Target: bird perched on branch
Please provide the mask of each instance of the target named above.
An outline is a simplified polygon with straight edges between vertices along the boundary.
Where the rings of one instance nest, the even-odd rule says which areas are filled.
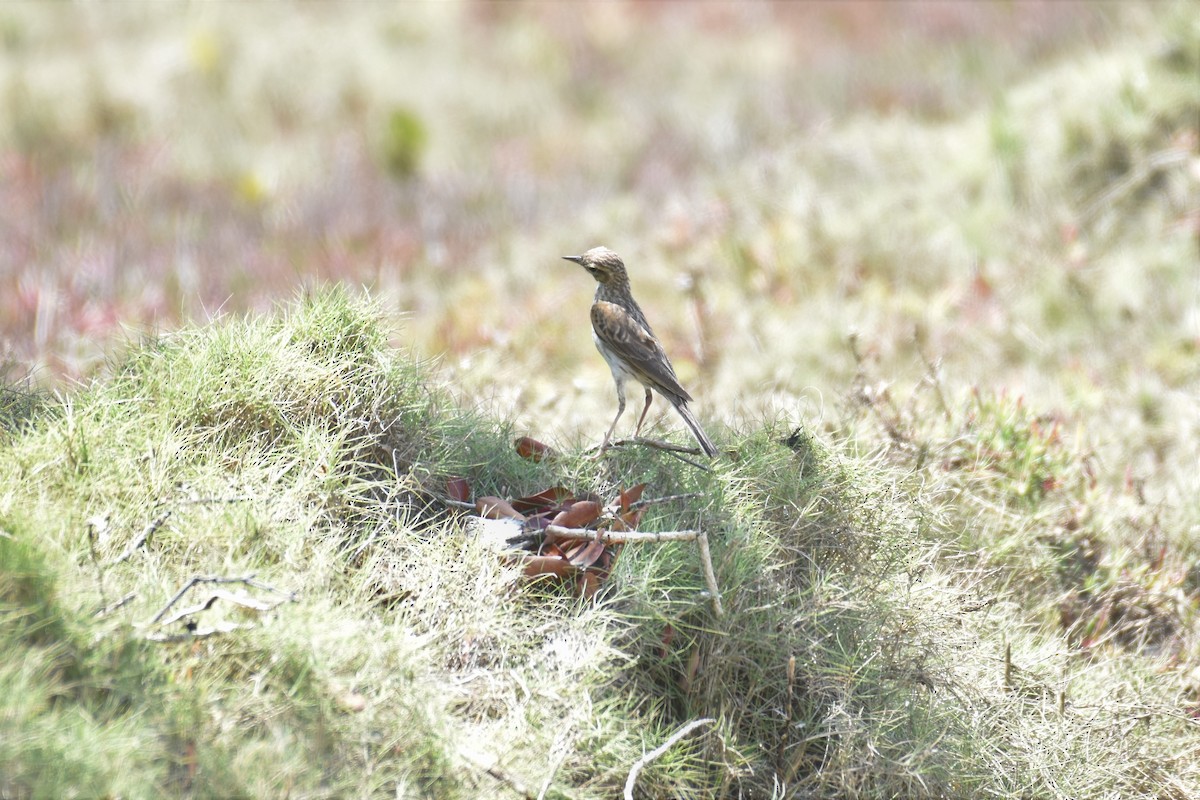
[[[669,401],[688,426],[706,455],[713,458],[718,450],[708,437],[687,405],[693,399],[680,384],[670,361],[633,296],[627,272],[623,262],[616,253],[604,247],[594,247],[581,255],[562,257],[581,266],[595,278],[598,284],[590,314],[595,345],[610,367],[616,386],[618,398],[618,411],[600,447],[603,453],[626,406],[625,386],[629,379],[634,379],[645,388],[645,404],[634,435],[639,434],[652,401],[652,389]]]

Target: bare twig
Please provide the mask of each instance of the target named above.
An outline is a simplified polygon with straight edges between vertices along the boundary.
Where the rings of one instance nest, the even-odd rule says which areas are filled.
[[[556,525],[548,525],[545,531],[561,538],[595,541],[609,543],[686,541],[697,540],[702,534],[697,531],[638,532],[634,531],[619,532],[615,531],[578,528],[568,528]]]
[[[144,626],[151,626],[157,624],[176,603],[193,587],[202,583],[221,584],[241,583],[247,586],[264,590],[281,596],[292,602],[296,599],[295,593],[284,591],[257,580],[251,574],[243,577],[205,576],[194,576],[181,587],[176,593]]]
[[[442,495],[438,493],[425,489],[425,493],[447,506],[472,511],[476,509],[477,504],[465,501],[459,501]]]
[[[104,606],[94,613],[97,618],[106,616],[123,607],[136,598],[138,595],[133,592],[128,593],[128,594],[111,604]]]
[[[201,603],[182,609],[170,617],[162,620],[161,624],[166,627],[184,618],[211,608],[219,599],[259,612],[264,612],[274,608],[287,600],[281,599],[274,602],[263,601],[247,596],[224,591],[219,589],[214,591]]]
[[[705,465],[675,452],[669,452],[668,455],[699,470],[711,473],[712,469]]]
[[[634,764],[629,773],[624,789],[624,800],[633,800],[633,792],[637,777],[641,770],[654,760],[660,757],[687,735],[697,728],[715,723],[716,719],[708,718],[691,721],[683,726],[673,734],[659,747],[645,755]]]
[[[679,445],[660,440],[640,436],[613,440],[608,443],[607,447],[624,447],[632,445],[640,445],[663,451],[696,455],[703,455],[702,451],[697,447]],[[584,452],[591,452],[599,449],[597,445]]]
[[[133,539],[125,549],[110,565],[111,566],[121,563],[129,559],[137,549],[141,547],[147,540],[152,535],[158,530],[173,513],[172,509],[167,509],[162,512],[149,523],[145,527],[139,535]]]
[[[630,509],[638,509],[664,503],[698,498],[704,496],[705,492],[691,492],[655,498],[644,499],[631,504]]]
[[[685,457],[685,454],[700,456],[704,455],[702,450],[696,447],[683,446],[664,441],[642,437],[632,437],[634,438],[620,439],[611,441],[607,444],[607,448],[625,447],[632,445],[639,445],[662,451],[696,468],[710,473],[712,469],[703,464]],[[584,452],[591,452],[598,451],[600,446],[596,445]]]
[[[701,558],[701,563],[705,578],[712,598],[714,614],[718,617],[725,615],[713,567],[707,534],[701,531],[697,541]]]

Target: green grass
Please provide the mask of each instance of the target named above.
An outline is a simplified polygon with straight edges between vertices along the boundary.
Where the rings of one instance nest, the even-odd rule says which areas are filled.
[[[1183,745],[1193,734],[1190,720],[1172,709],[1177,687],[1132,655],[1094,665],[1071,657],[1064,637],[996,594],[982,563],[949,544],[930,498],[898,488],[913,477],[878,460],[840,454],[820,437],[795,434],[782,420],[746,434],[718,432],[730,455],[702,473],[653,451],[616,454],[601,465],[569,454],[534,465],[515,456],[504,424],[462,409],[416,360],[387,346],[388,332],[377,306],[338,291],[307,296],[267,316],[224,320],[129,347],[110,379],[45,407],[0,450],[0,515],[6,659],[0,773],[10,796],[225,796],[386,794],[413,797],[507,796],[513,782],[570,797],[612,797],[639,755],[688,720],[713,716],[717,726],[652,763],[638,779],[645,797],[798,796],[1152,796],[1171,780],[1192,780]],[[435,499],[447,476],[467,476],[478,494],[517,495],[558,483],[604,492],[646,479],[654,496],[699,491],[699,499],[654,507],[641,526],[650,530],[698,527],[711,532],[728,615],[714,618],[690,545],[627,547],[601,599],[585,603],[557,590],[523,585]],[[185,632],[145,624],[185,580],[195,576],[249,576],[297,597],[259,614],[219,600],[199,620],[249,623],[248,627],[202,639],[156,642],[151,634]],[[955,444],[1015,508],[1031,504],[1026,462],[1043,448],[1021,416],[976,399],[978,445]],[[116,561],[128,543],[162,509],[173,513],[126,562]],[[1157,747],[1182,755],[1148,775],[1137,753]],[[1100,718],[1142,722],[1117,738]],[[96,613],[129,595],[116,611]]]

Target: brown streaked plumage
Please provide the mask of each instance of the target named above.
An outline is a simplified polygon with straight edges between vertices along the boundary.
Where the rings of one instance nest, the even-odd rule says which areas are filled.
[[[625,266],[618,255],[605,247],[595,247],[579,256],[563,257],[584,267],[596,280],[598,284],[591,312],[594,343],[611,368],[618,395],[618,411],[601,445],[601,453],[605,449],[626,405],[625,386],[630,377],[645,387],[645,404],[635,431],[637,437],[652,401],[652,390],[660,393],[677,411],[690,429],[706,455],[713,458],[718,450],[707,436],[687,405],[693,399],[680,384],[670,361],[633,296]]]

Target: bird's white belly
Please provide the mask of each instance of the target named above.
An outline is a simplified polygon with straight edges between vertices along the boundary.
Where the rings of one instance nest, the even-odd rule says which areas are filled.
[[[626,367],[623,361],[612,352],[593,331],[593,341],[597,349],[608,364],[619,393],[623,396],[626,382],[631,379],[637,382],[641,382],[637,375]]]

